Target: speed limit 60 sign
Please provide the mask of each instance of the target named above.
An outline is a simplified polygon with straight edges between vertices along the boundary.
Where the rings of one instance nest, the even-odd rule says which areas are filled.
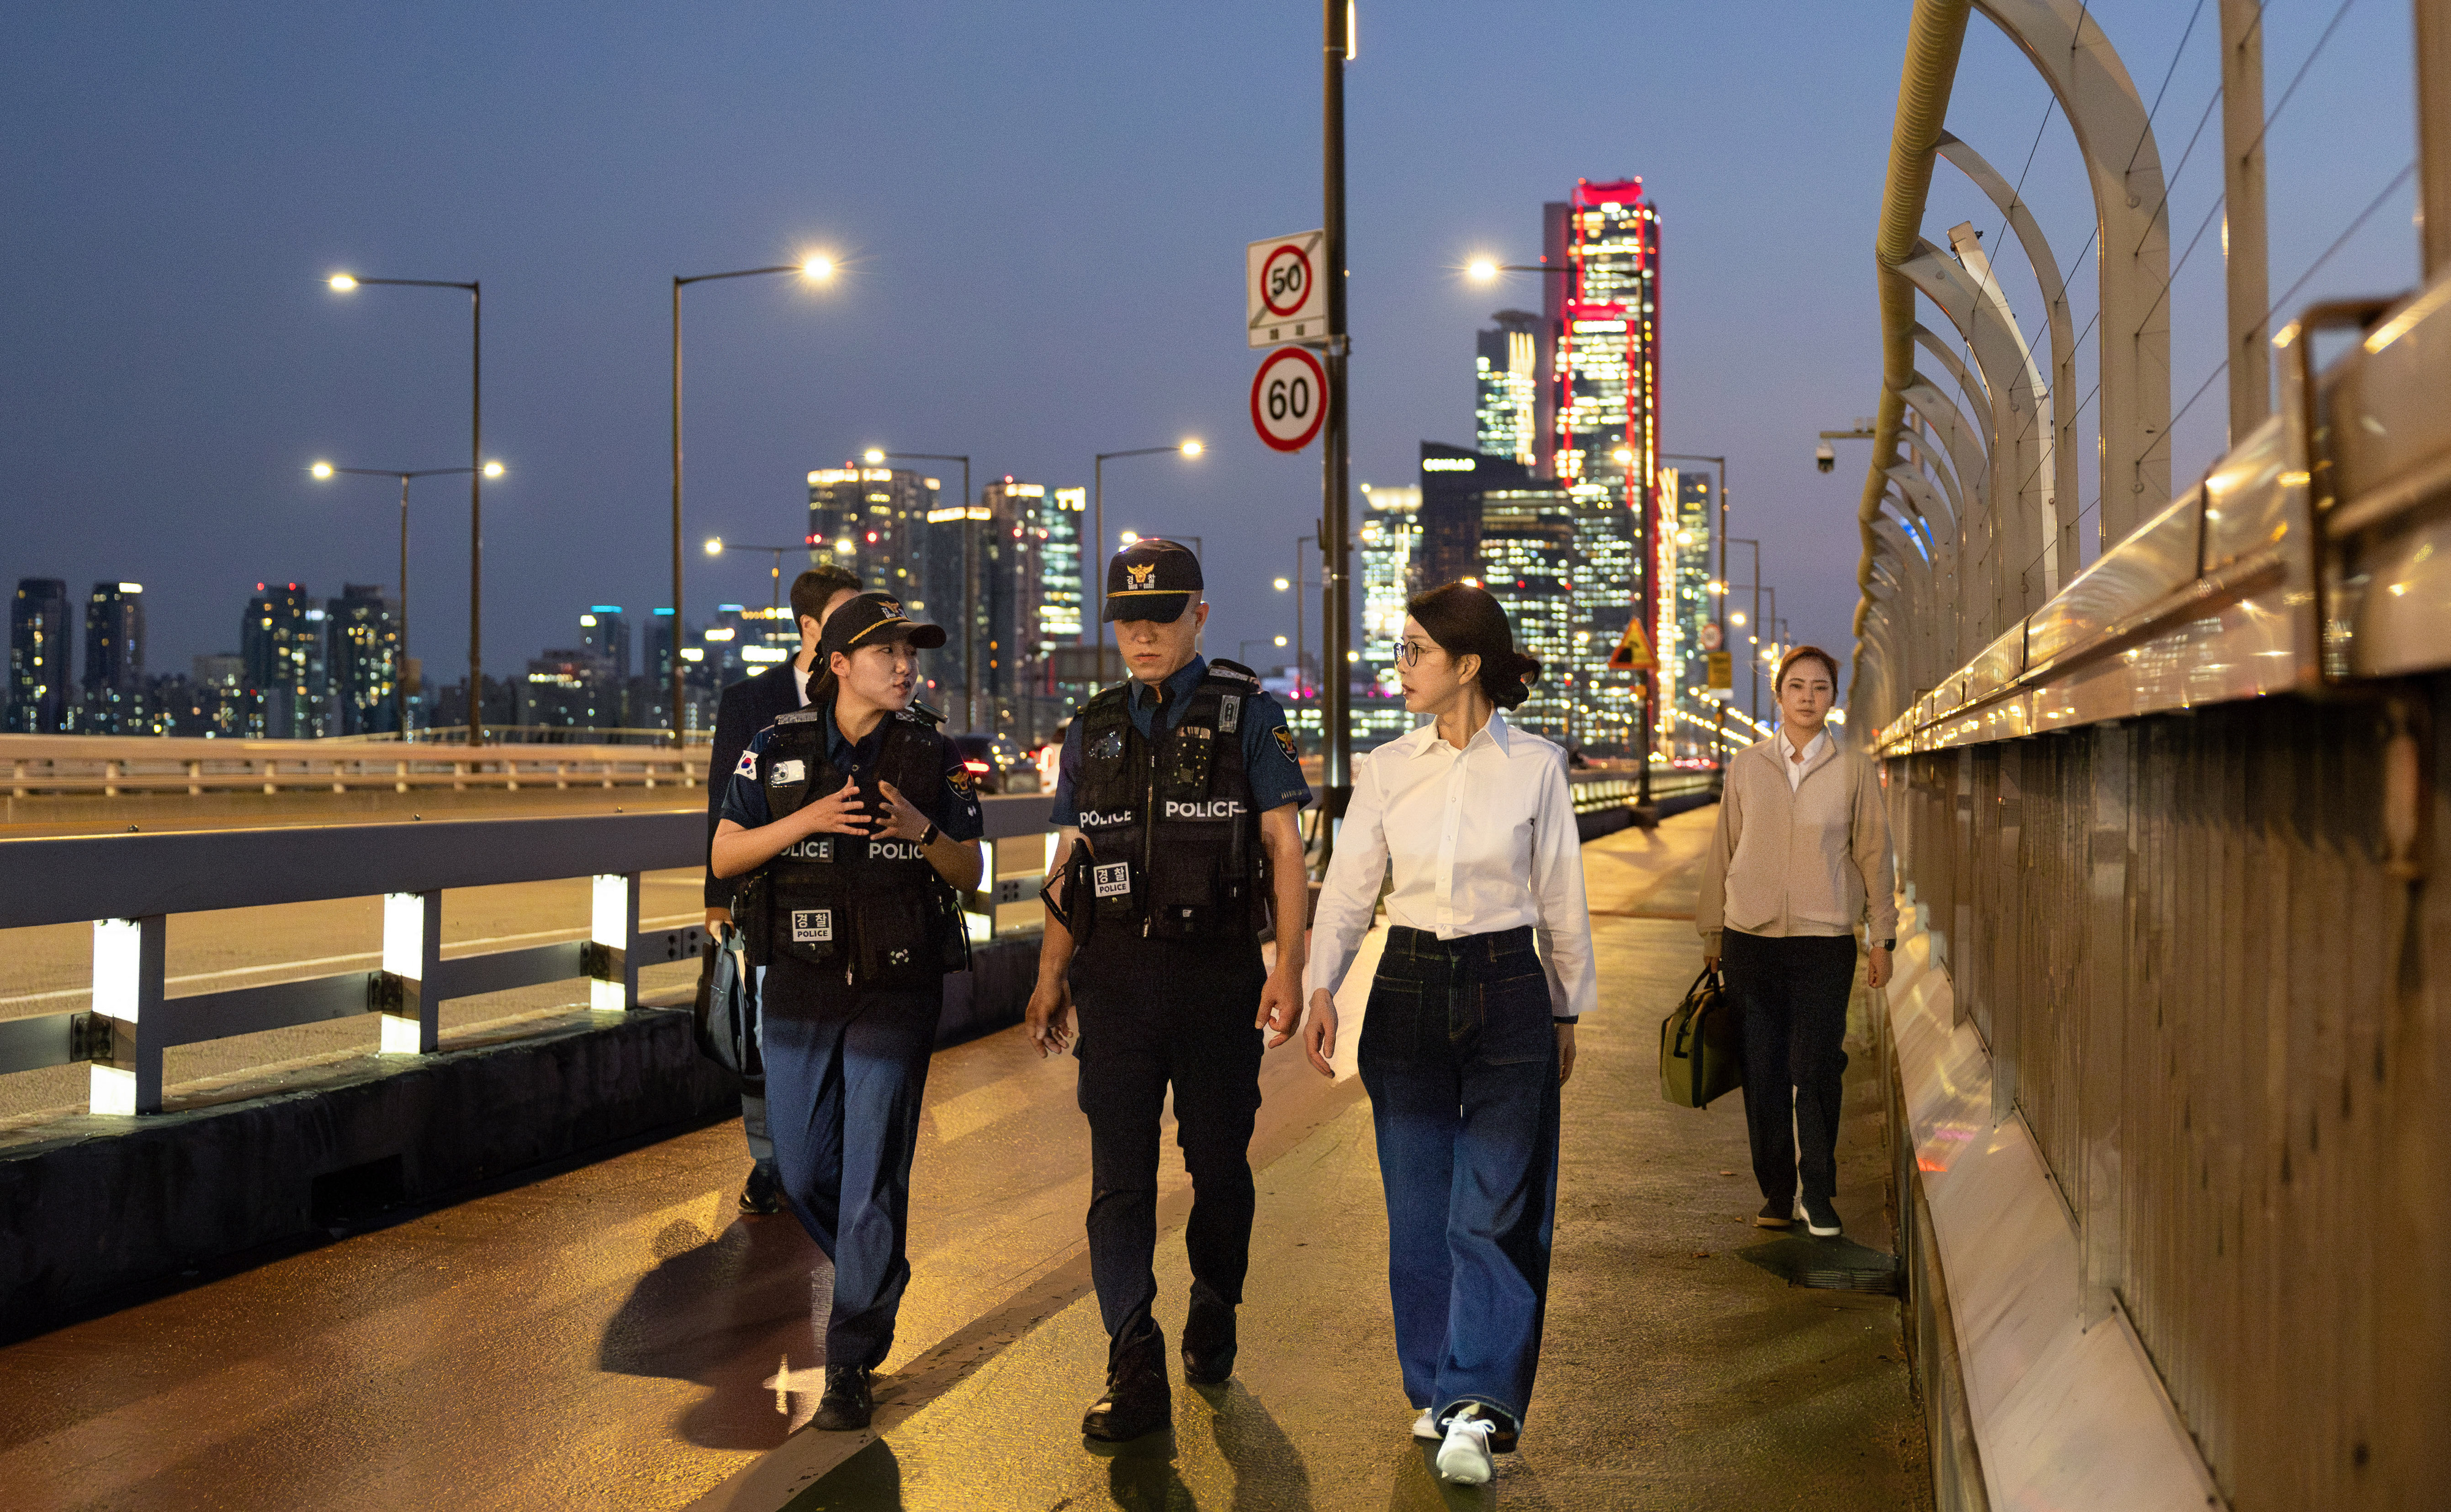
[[[1324,370],[1318,359],[1303,346],[1284,346],[1264,358],[1253,382],[1250,400],[1251,417],[1259,437],[1269,446],[1284,453],[1302,450],[1320,433],[1327,414],[1327,392]]]
[[[1246,285],[1249,347],[1262,348],[1287,343],[1316,343],[1327,340],[1327,304],[1324,264],[1324,231],[1312,231],[1248,243],[1246,249]]]

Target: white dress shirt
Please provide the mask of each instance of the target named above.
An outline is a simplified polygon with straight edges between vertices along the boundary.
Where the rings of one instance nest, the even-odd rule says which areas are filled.
[[[1777,745],[1792,794],[1800,789],[1801,781],[1825,755],[1834,752],[1834,746],[1826,728],[1819,732],[1797,752],[1782,730]]]
[[[1338,989],[1371,924],[1379,891],[1392,860],[1394,886],[1386,900],[1389,922],[1452,939],[1530,926],[1549,981],[1554,1017],[1579,1016],[1596,1007],[1597,990],[1578,837],[1561,748],[1535,735],[1515,730],[1496,712],[1460,752],[1428,724],[1363,756],[1314,919],[1304,991]]]

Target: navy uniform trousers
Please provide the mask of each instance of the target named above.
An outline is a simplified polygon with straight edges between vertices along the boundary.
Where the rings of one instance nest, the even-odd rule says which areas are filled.
[[[1196,1301],[1232,1307],[1242,1299],[1255,1203],[1248,1149],[1261,1098],[1258,1077],[1265,1041],[1254,1025],[1266,974],[1258,945],[1252,940],[1147,940],[1116,927],[1091,936],[1069,973],[1078,1018],[1078,1100],[1091,1129],[1092,1191],[1087,1225],[1094,1285],[1112,1350],[1137,1343],[1152,1325],[1160,1122],[1171,1085],[1177,1137],[1194,1190],[1185,1240]]]
[[[927,1073],[943,998],[942,981],[917,989],[853,989],[833,972],[780,955],[760,976],[760,1042],[766,1075],[766,1098],[779,1187],[791,1209],[835,1267],[825,1342],[825,1363],[880,1367],[892,1347],[898,1306],[911,1274],[906,1250],[909,1188]]]

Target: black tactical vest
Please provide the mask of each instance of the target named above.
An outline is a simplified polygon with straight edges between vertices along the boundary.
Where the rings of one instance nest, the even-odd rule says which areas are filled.
[[[1266,924],[1267,876],[1256,806],[1244,758],[1243,721],[1260,685],[1256,675],[1233,662],[1211,661],[1179,721],[1167,731],[1163,709],[1152,721],[1156,738],[1144,740],[1129,717],[1129,701],[1141,685],[1132,680],[1100,692],[1084,710],[1078,823],[1093,853],[1077,860],[1067,892],[1077,917],[1088,902],[1090,930],[1118,929],[1147,938],[1250,938]]]
[[[841,973],[853,986],[921,986],[967,965],[967,935],[954,898],[914,840],[820,833],[804,837],[771,859],[755,878],[765,897],[752,915],[760,926],[755,940],[761,963],[785,954]],[[774,820],[841,789],[851,777],[826,760],[832,705],[813,705],[779,716],[755,767]],[[932,821],[942,822],[947,757],[932,712],[915,709],[887,716],[874,770],[861,784],[867,815],[885,812],[877,782],[890,782]]]

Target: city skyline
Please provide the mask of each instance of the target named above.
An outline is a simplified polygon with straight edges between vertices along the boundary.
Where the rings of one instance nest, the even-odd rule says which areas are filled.
[[[15,145],[7,246],[37,298],[13,305],[0,373],[18,422],[0,435],[0,498],[13,528],[0,579],[142,580],[163,665],[223,650],[228,584],[388,580],[392,521],[377,489],[344,497],[309,486],[309,461],[440,464],[465,458],[466,340],[447,303],[410,289],[336,298],[319,281],[333,271],[486,281],[486,450],[512,464],[487,496],[487,665],[510,666],[566,637],[567,603],[586,596],[658,604],[669,597],[665,292],[669,277],[832,248],[842,261],[833,285],[758,280],[692,312],[688,539],[789,540],[809,461],[880,446],[971,452],[981,477],[1079,478],[1093,451],[1203,436],[1201,464],[1108,478],[1108,527],[1207,538],[1221,636],[1286,633],[1291,606],[1268,586],[1318,511],[1316,457],[1276,458],[1247,436],[1237,274],[1245,240],[1317,221],[1311,8],[1280,4],[1052,29],[987,9],[908,14],[605,11],[579,32],[539,16],[445,4],[385,16],[334,13],[303,28],[265,18],[35,12],[0,68],[0,119]],[[1845,654],[1854,589],[1843,558],[1860,479],[1810,470],[1812,433],[1852,422],[1873,380],[1869,255],[1895,70],[1894,39],[1826,7],[1758,7],[1784,45],[1763,54],[1730,50],[1716,14],[1423,6],[1364,13],[1351,92],[1355,480],[1403,483],[1418,437],[1472,435],[1474,397],[1451,383],[1455,350],[1497,307],[1540,308],[1532,276],[1492,289],[1461,277],[1470,257],[1534,262],[1527,211],[1580,176],[1603,183],[1638,171],[1676,219],[1671,293],[1661,322],[1662,447],[1731,456],[1737,535],[1756,537],[1795,633]],[[2405,29],[2363,10],[2347,16],[2271,148],[2276,287],[2296,277],[2371,189],[2308,165],[2403,153]],[[2048,222],[2070,225],[2086,191],[2024,62],[1981,27],[1970,33],[1957,112],[1992,138],[2040,144],[2025,193]],[[449,488],[411,504],[416,655],[437,676],[465,664],[467,515]],[[926,79],[944,108],[818,121],[806,83],[818,58]],[[1629,90],[1558,87],[1559,29],[1570,25],[1578,50],[1686,60]],[[2186,387],[2219,356],[2220,318],[2196,283],[2219,263],[2201,254],[2172,295]],[[2341,285],[2405,284],[2405,251],[2377,230],[2327,265]],[[692,559],[687,605],[757,599],[759,562]],[[2185,22],[2122,5],[2111,22],[2138,57],[2164,56]],[[2219,450],[2221,420],[2207,404],[2184,419],[2172,447],[2182,476]],[[2323,22],[2282,10],[2267,21],[2275,59],[2303,58]],[[1537,112],[1456,112],[1455,100],[1537,99]],[[997,235],[944,235],[949,206]]]

